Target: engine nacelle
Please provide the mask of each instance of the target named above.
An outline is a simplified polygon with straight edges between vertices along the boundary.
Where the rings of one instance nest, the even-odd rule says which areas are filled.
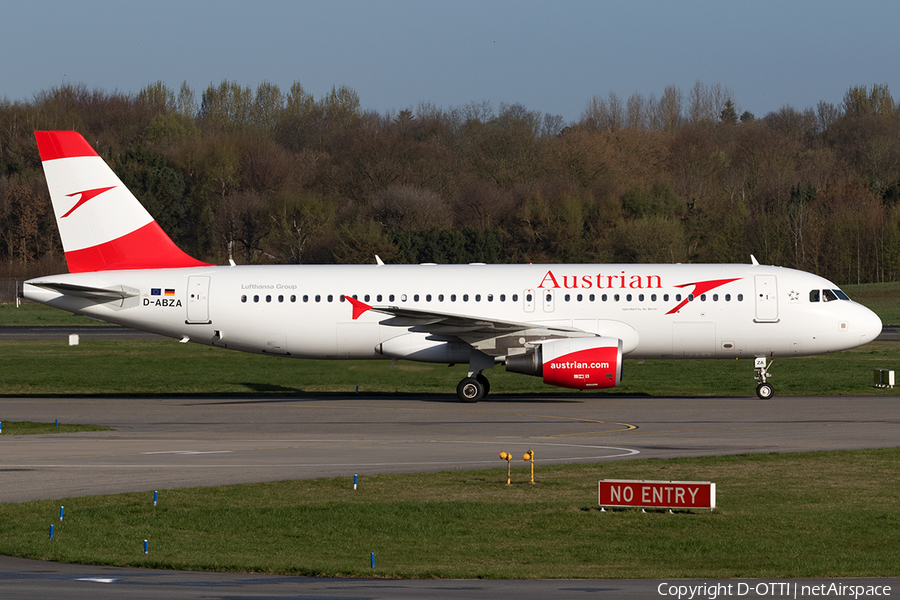
[[[623,362],[622,355],[622,341],[616,338],[606,337],[588,337],[551,340],[543,343],[536,349],[523,355],[514,355],[507,358],[506,367],[507,371],[540,376],[546,384],[562,387],[578,389],[599,389],[616,387],[621,382]]]

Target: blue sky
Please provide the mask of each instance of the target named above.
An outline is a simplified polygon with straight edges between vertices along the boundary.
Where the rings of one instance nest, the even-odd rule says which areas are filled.
[[[142,2],[84,0],[75,2],[6,2],[0,18],[0,97],[19,102],[65,82],[111,91],[132,92],[160,79],[176,91],[185,80],[198,92],[225,79],[254,87],[265,79],[286,90],[297,80],[318,99],[336,85],[347,85],[359,94],[363,109],[392,113],[427,102],[444,109],[472,102],[521,103],[531,110],[562,115],[567,122],[577,120],[591,97],[616,92],[624,101],[632,92],[660,96],[666,85],[678,85],[686,95],[697,80],[709,85],[718,83],[732,90],[738,107],[761,116],[786,104],[802,110],[822,100],[838,104],[850,85],[888,84],[895,98],[900,98],[900,43],[897,38],[900,1],[846,1],[581,1],[382,1],[190,0]]]

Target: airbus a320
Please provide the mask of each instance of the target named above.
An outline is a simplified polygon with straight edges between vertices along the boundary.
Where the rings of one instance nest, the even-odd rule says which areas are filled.
[[[753,264],[672,264],[386,265],[324,265],[214,266],[190,257],[178,248],[80,133],[69,131],[40,131],[35,134],[70,273],[34,278],[22,285],[24,298],[78,314],[191,342],[266,355],[316,359],[386,359],[469,365],[457,388],[458,400],[475,403],[491,390],[485,371],[500,364],[512,372],[541,377],[546,384],[577,389],[614,389],[622,380],[623,358],[753,358],[759,398],[773,397],[768,368],[771,358],[819,354],[853,348],[874,340],[883,327],[879,317],[822,277],[792,269]]]

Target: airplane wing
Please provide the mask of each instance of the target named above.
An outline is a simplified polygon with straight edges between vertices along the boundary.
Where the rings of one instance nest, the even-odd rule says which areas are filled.
[[[521,347],[527,344],[551,339],[589,337],[595,337],[596,334],[572,327],[491,319],[448,313],[390,306],[372,306],[346,295],[344,298],[353,306],[353,320],[358,319],[363,313],[370,311],[386,315],[390,318],[381,321],[381,325],[407,328],[411,332],[429,333],[435,339],[465,342],[489,355],[499,355],[506,354],[510,347]]]

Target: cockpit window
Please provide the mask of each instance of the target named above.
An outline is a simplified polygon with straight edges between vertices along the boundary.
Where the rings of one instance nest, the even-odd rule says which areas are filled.
[[[839,289],[834,289],[832,290],[827,289],[823,290],[811,290],[809,294],[810,302],[820,302],[818,301],[828,302],[839,300],[850,300],[848,296],[844,292]]]

